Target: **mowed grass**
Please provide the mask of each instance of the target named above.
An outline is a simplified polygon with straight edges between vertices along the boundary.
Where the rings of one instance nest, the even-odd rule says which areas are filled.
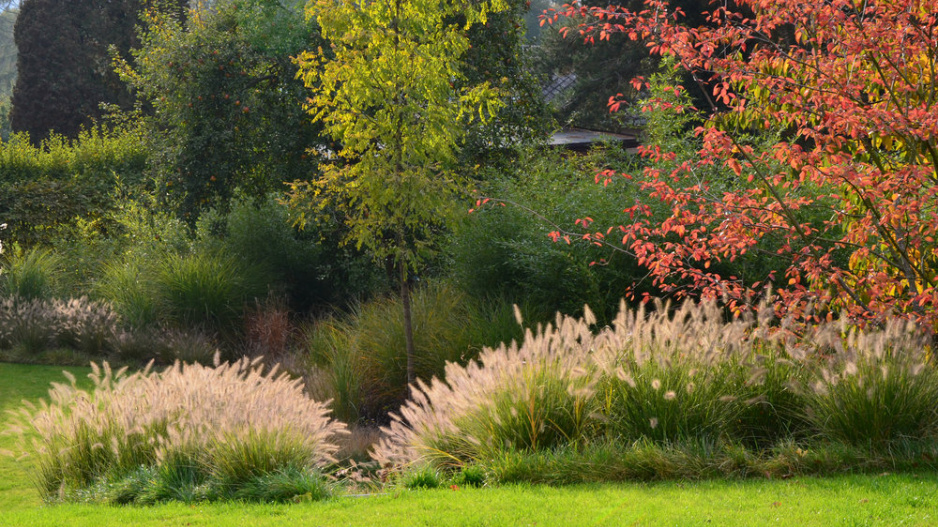
[[[764,523],[782,525],[938,525],[938,473],[863,475],[844,475],[827,478],[795,478],[784,480],[718,481],[576,486],[557,488],[538,486],[516,486],[476,489],[468,488],[409,491],[393,488],[382,494],[362,497],[341,496],[323,503],[305,503],[290,505],[265,505],[233,503],[196,505],[174,504],[146,507],[115,507],[99,505],[43,505],[28,476],[26,464],[0,456],[0,526],[86,525],[91,526],[128,524],[145,526],[192,525],[232,526],[255,525],[378,525],[384,526],[441,525],[756,525]],[[50,382],[64,379],[60,372],[66,368],[81,379],[89,369],[0,364],[0,410],[16,409],[22,399],[36,400],[45,394]],[[0,449],[11,450],[16,444],[10,437],[0,436]],[[5,429],[9,422],[5,411],[0,419],[0,427]]]

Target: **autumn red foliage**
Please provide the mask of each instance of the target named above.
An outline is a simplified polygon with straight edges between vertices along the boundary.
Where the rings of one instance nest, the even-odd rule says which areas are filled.
[[[580,36],[588,41],[617,33],[646,42],[653,53],[669,56],[707,86],[715,107],[696,132],[703,144],[698,156],[663,172],[654,161],[667,154],[649,143],[640,152],[651,161],[642,174],[632,174],[652,199],[664,201],[673,212],[665,221],[652,219],[645,203],[626,207],[627,224],[601,229],[591,226],[579,233],[595,243],[613,243],[637,257],[665,293],[725,299],[735,311],[773,286],[779,313],[820,317],[843,313],[857,321],[877,321],[893,313],[908,317],[934,332],[938,329],[938,51],[938,0],[823,0],[740,0],[712,5],[705,27],[681,26],[682,14],[665,1],[647,0],[642,11],[569,5],[544,17],[547,23],[562,17],[580,17]],[[787,259],[785,275],[751,284],[714,272],[714,263],[733,260],[753,250],[767,250],[764,241],[770,236],[777,242],[770,249]],[[711,183],[692,177],[697,167],[718,165],[741,180],[734,190],[713,195]],[[740,132],[781,131],[783,140],[758,150],[740,139]],[[805,222],[801,210],[823,207],[824,222]],[[621,103],[613,96],[609,104],[614,111]],[[581,229],[591,223],[585,218],[577,223]]]

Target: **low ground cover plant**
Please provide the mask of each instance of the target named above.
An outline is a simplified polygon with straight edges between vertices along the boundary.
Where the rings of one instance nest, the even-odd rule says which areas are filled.
[[[554,324],[527,331],[523,343],[490,348],[466,365],[448,364],[444,378],[418,383],[373,453],[376,461],[405,471],[436,469],[458,473],[468,467],[482,467],[496,481],[526,481],[560,482],[797,473],[928,465],[936,452],[937,371],[928,354],[927,339],[904,321],[890,321],[880,328],[861,331],[840,322],[796,331],[767,316],[724,321],[724,313],[714,304],[687,304],[676,310],[660,303],[653,311],[622,309],[612,326],[596,329],[589,310],[583,320],[559,315]]]
[[[50,402],[24,409],[19,415],[18,431],[35,436],[31,444],[21,446],[35,458],[35,479],[44,500],[87,500],[117,503],[148,503],[170,500],[192,501],[226,499],[281,501],[300,496],[320,498],[329,494],[329,486],[320,471],[338,449],[337,438],[346,433],[346,426],[330,418],[326,406],[305,396],[300,380],[292,380],[275,369],[265,372],[256,362],[246,359],[209,366],[177,363],[161,373],[146,369],[129,375],[125,370],[114,371],[106,364],[93,367],[91,392],[76,387],[74,376],[69,384],[54,384]]]

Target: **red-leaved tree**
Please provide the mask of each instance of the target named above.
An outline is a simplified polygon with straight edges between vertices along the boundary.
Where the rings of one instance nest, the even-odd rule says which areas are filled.
[[[697,156],[661,168],[654,160],[669,156],[651,143],[640,151],[650,159],[649,168],[634,176],[652,199],[665,202],[673,213],[663,221],[652,219],[646,204],[629,205],[625,224],[597,230],[587,217],[578,221],[582,236],[596,243],[613,243],[635,255],[663,290],[679,296],[691,292],[705,298],[724,298],[736,310],[770,286],[767,280],[752,284],[715,272],[716,263],[735,259],[774,240],[772,251],[785,258],[785,276],[773,277],[777,311],[800,316],[811,305],[816,313],[842,312],[858,321],[876,321],[892,313],[905,316],[938,331],[938,28],[938,0],[741,0],[713,5],[706,27],[682,27],[681,14],[665,1],[647,0],[641,12],[570,5],[544,18],[581,17],[580,33],[588,40],[619,33],[646,42],[653,52],[671,57],[708,87],[717,109],[695,130],[703,145]],[[723,167],[744,182],[715,193],[713,183],[692,176],[705,166]],[[740,129],[753,133],[771,129],[784,138],[767,148],[756,149],[739,137]],[[825,207],[823,221],[804,222],[804,209]],[[609,99],[612,111],[620,105],[615,98]],[[619,176],[603,172],[596,179]]]

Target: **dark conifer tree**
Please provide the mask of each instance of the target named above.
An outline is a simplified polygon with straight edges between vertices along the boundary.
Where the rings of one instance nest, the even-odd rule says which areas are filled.
[[[68,137],[75,137],[83,125],[87,126],[102,115],[101,104],[106,103],[129,109],[135,100],[113,70],[110,47],[114,46],[123,56],[137,43],[136,30],[141,10],[149,3],[145,0],[22,0],[14,31],[14,39],[19,51],[17,65],[18,76],[13,90],[11,122],[14,131],[29,133],[33,142],[38,144],[53,131]],[[170,5],[181,11],[185,1],[174,0]]]

